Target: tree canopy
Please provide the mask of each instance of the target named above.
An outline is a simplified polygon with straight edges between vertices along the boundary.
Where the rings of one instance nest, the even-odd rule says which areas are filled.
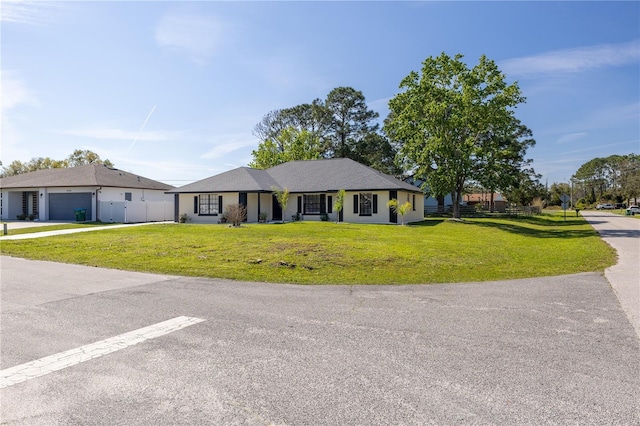
[[[377,121],[379,114],[367,107],[364,94],[350,87],[338,87],[329,92],[325,100],[316,99],[311,102],[283,109],[271,111],[254,127],[253,132],[260,141],[258,148],[252,152],[253,160],[249,166],[263,168],[295,159],[331,158],[350,158],[389,174],[397,175],[401,172],[395,162],[396,150],[389,140],[380,130]],[[292,139],[298,143],[291,143]]]
[[[260,143],[257,150],[252,151],[253,161],[248,165],[251,167],[261,169],[269,168],[289,161],[304,160],[311,160],[321,158],[322,148],[318,137],[305,129],[300,131],[293,127],[289,127],[284,129],[277,135]]]
[[[578,198],[584,198],[585,203],[590,204],[606,200],[616,202],[620,202],[636,199],[640,196],[640,155],[632,153],[627,155],[612,155],[608,157],[600,157],[590,160],[582,165],[572,177]]]
[[[483,183],[494,189],[506,190],[509,185],[522,185],[521,178],[532,174],[513,173],[517,178],[505,180],[503,170],[510,172],[523,170],[527,163],[524,159],[526,149],[534,143],[530,131],[514,117],[514,108],[525,101],[516,82],[509,85],[495,63],[483,55],[475,67],[469,68],[462,60],[462,54],[451,57],[443,53],[437,57],[429,57],[423,63],[421,73],[413,71],[399,83],[402,91],[389,102],[390,114],[385,122],[384,131],[400,148],[399,152],[404,166],[425,182],[434,195],[452,193],[454,217],[460,218],[459,206],[465,185],[471,182]]]
[[[0,175],[3,177],[17,175],[42,169],[63,168],[74,167],[92,163],[103,164],[113,168],[113,163],[107,159],[102,160],[98,154],[92,151],[77,149],[65,159],[61,160],[55,160],[48,157],[35,157],[28,161],[24,162],[17,160],[12,161],[8,166],[3,166]]]

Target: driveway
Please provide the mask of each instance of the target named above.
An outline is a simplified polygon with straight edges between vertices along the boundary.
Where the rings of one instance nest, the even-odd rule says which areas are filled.
[[[640,339],[640,220],[631,217],[618,215],[602,211],[581,211],[582,216],[589,222],[605,241],[617,251],[619,263],[605,270],[605,276],[611,284],[620,302],[621,306],[627,315],[637,334]]]

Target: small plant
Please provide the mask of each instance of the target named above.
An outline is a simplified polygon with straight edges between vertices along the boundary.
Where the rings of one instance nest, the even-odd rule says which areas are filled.
[[[179,216],[179,223],[185,223],[189,220],[189,216],[185,213],[184,213]]]
[[[273,185],[272,189],[275,195],[277,201],[281,207],[281,209],[283,213],[286,211],[289,197],[289,192],[288,188],[283,188],[285,189],[281,190]],[[283,224],[284,222],[284,213],[283,215]]]
[[[328,214],[325,213],[321,215],[321,221],[328,221],[329,219],[329,218]]]
[[[292,215],[292,221],[297,221],[301,220],[301,216],[300,213],[294,213],[296,214]]]
[[[16,215],[18,221],[19,220],[26,220],[27,216],[27,215],[23,213]]]
[[[227,206],[223,218],[230,222],[233,227],[239,227],[246,219],[247,215],[246,208],[241,204],[232,204]]]
[[[336,222],[339,222],[340,218],[340,214],[343,209],[344,205],[344,201],[346,193],[345,189],[341,189],[337,192],[336,199],[336,200],[333,207],[334,211],[336,211]]]
[[[30,221],[34,221],[36,217],[36,215],[34,214],[29,214],[28,218]]]
[[[404,215],[411,210],[412,206],[410,202],[405,202],[404,204],[400,205],[397,199],[392,199],[387,203],[387,207],[391,208],[395,213],[400,215],[401,217],[401,224],[404,225]]]
[[[268,217],[268,213],[266,212],[260,212],[259,215],[259,222],[264,223],[266,222]]]

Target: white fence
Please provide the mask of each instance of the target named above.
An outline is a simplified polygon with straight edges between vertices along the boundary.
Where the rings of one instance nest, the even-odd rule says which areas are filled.
[[[98,220],[102,222],[134,223],[147,222],[174,221],[174,203],[166,201],[144,201],[136,202],[130,201],[118,202],[100,201],[98,211]]]

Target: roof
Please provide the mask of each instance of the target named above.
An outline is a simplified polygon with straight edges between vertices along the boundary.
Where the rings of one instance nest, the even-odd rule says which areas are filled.
[[[64,187],[84,187],[88,186],[103,187],[116,187],[142,189],[168,190],[174,188],[173,186],[100,164],[92,163],[91,164],[70,168],[64,168],[44,169],[18,175],[0,178],[0,188],[4,189],[19,188]]]
[[[349,191],[400,190],[421,193],[420,189],[386,174],[347,158],[331,159],[296,161],[289,162],[264,170],[242,167],[169,191],[173,193],[213,192],[256,192],[263,191],[272,192],[273,186],[282,189],[286,188],[293,193],[335,192],[341,189]]]
[[[468,202],[487,202],[491,200],[491,193],[473,193],[469,194],[465,194],[463,197],[464,200]],[[493,193],[493,202],[500,202],[505,201],[501,193]]]
[[[211,192],[213,189],[217,192],[271,192],[273,187],[279,187],[278,183],[272,178],[266,170],[262,170],[245,167],[240,167],[181,187],[167,192],[176,193],[192,193]]]

